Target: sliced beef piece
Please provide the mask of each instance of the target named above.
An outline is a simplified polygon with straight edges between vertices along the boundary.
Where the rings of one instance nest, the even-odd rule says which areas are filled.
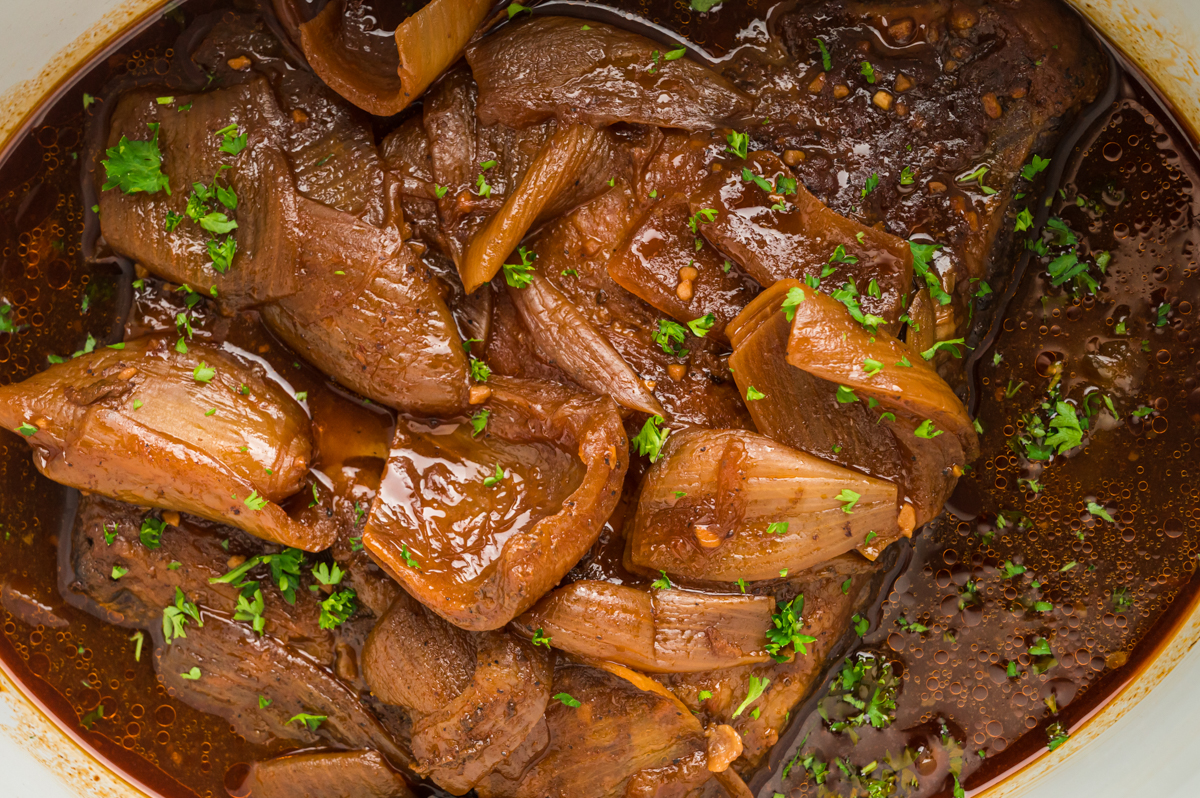
[[[356,689],[326,669],[336,661],[337,641],[321,627],[317,600],[303,583],[294,583],[295,603],[290,605],[264,572],[260,577],[262,632],[256,631],[251,619],[237,620],[239,586],[210,582],[254,553],[257,541],[234,530],[187,518],[171,519],[158,536],[142,534],[144,519],[134,507],[97,497],[84,498],[73,533],[60,543],[60,589],[67,601],[110,622],[149,630],[155,644],[154,663],[163,683],[191,707],[223,717],[247,740],[263,746],[287,739],[306,746],[325,740],[355,749],[376,749],[398,768],[412,761],[405,747],[368,711]],[[294,718],[300,713],[327,717],[315,728]],[[241,578],[253,580],[258,572],[250,571]]]
[[[404,588],[454,624],[474,630],[498,629],[551,589],[592,545],[616,503],[627,466],[627,441],[613,400],[581,394],[557,386],[494,376],[489,382],[490,395],[477,412],[483,425],[477,434],[470,423],[434,432],[399,424],[378,499],[374,502],[363,537],[364,546]]]
[[[120,162],[121,140],[138,141],[155,140],[162,156],[161,169],[169,179],[169,188],[127,194],[120,186],[98,191],[102,234],[113,249],[172,282],[187,284],[206,293],[215,288],[223,305],[234,309],[289,295],[301,285],[295,267],[299,249],[295,187],[277,130],[281,120],[267,81],[260,78],[232,88],[176,96],[174,105],[161,105],[156,100],[162,91],[137,89],[120,96],[108,130],[106,159],[115,170]],[[209,213],[222,213],[236,221],[237,228],[228,233],[211,232],[186,215],[194,183],[210,189],[217,185],[236,194],[236,211],[219,202],[210,203]],[[228,240],[236,242],[236,252],[227,266],[215,267],[209,243]],[[236,155],[221,150],[226,137],[219,132],[231,124],[247,136],[244,148]],[[96,163],[97,188],[107,184],[108,170]]]
[[[688,58],[662,59],[662,45],[644,37],[606,24],[565,17],[538,16],[531,20],[507,26],[473,43],[465,54],[480,88],[480,119],[487,124],[498,122],[521,126],[556,117],[563,122],[582,122],[597,126],[625,122],[693,130],[719,127],[751,111],[751,97],[708,68]]]
[[[562,798],[585,795],[596,798],[649,798],[656,795],[684,794],[708,781],[713,775],[708,769],[708,744],[699,722],[668,694],[636,686],[625,678],[591,667],[563,662],[555,669],[553,691],[559,698],[551,702],[545,713],[545,734],[527,740],[535,756],[526,756],[527,766],[495,771],[475,786],[480,798]]]
[[[375,695],[387,702],[404,707],[413,715],[412,748],[419,772],[454,794],[463,795],[505,759],[510,759],[543,716],[550,694],[552,663],[550,653],[505,632],[467,633],[448,624],[406,594],[401,594],[373,631],[364,651],[364,671]]]
[[[193,603],[232,615],[238,610],[241,582],[256,580],[263,597],[263,631],[323,663],[333,663],[335,643],[332,633],[320,627],[319,599],[309,590],[296,591],[290,605],[263,568],[235,582],[213,582],[250,558],[268,552],[259,541],[235,529],[177,513],[148,514],[144,509],[92,494],[81,499],[70,545],[69,568],[62,575],[70,596],[87,598],[89,611],[101,611],[113,622],[135,628],[161,627],[163,608],[174,604],[177,587]]]
[[[298,789],[307,798],[412,798],[413,794],[403,776],[395,770],[376,751],[319,751],[291,754],[251,764],[240,782],[229,790],[231,795],[240,798],[296,798]]]
[[[834,211],[904,238],[922,237],[947,245],[937,263],[937,279],[955,301],[938,307],[937,340],[961,337],[970,318],[968,310],[981,277],[1002,294],[1009,278],[1005,253],[1011,243],[1020,244],[1005,216],[1026,206],[1038,190],[1017,178],[1034,151],[1048,157],[1058,136],[1105,83],[1105,62],[1079,17],[1064,5],[981,0],[913,5],[826,0],[779,14],[776,41],[792,58],[790,66],[746,55],[735,57],[724,72],[738,86],[757,89],[756,119],[771,120],[751,133],[755,140],[777,151],[793,150],[787,161],[807,188]],[[817,43],[819,37],[832,55],[832,69],[825,73]],[[873,65],[875,84],[868,83],[860,72],[863,60]],[[963,179],[983,165],[989,169],[982,179]],[[863,196],[872,175],[878,175],[878,187]],[[906,166],[912,182],[902,179]]]
[[[803,595],[802,633],[817,639],[805,645],[806,653],[797,652],[789,662],[754,664],[697,674],[674,674],[656,677],[707,724],[729,724],[741,736],[744,748],[740,757],[733,762],[733,768],[747,778],[756,771],[767,751],[776,743],[787,725],[790,712],[800,704],[820,681],[830,655],[849,627],[851,616],[869,599],[877,567],[856,555],[850,554],[782,580],[769,589],[753,591],[774,596],[777,604],[790,603],[798,596]],[[761,696],[735,718],[734,713],[747,697],[751,675],[768,682]],[[700,699],[700,691],[711,692],[711,698]],[[842,588],[848,578],[850,587]]]
[[[471,239],[501,207],[505,198],[514,191],[556,125],[552,121],[528,126],[513,126],[509,120],[501,120],[493,124],[484,124],[476,118],[477,87],[468,70],[460,65],[448,72],[432,87],[424,103],[423,122],[430,149],[432,181],[444,190],[437,199],[442,231],[456,264],[462,264]]]
[[[237,527],[268,541],[312,551],[324,549],[332,542],[324,531],[294,521],[279,503],[300,489],[313,454],[307,416],[293,397],[258,365],[223,349],[196,342],[180,353],[169,338],[147,337],[120,345],[120,349],[106,347],[56,365],[21,383],[0,387],[0,420],[8,429],[24,429],[39,471],[62,484],[151,507],[187,512]]]
[[[155,666],[164,684],[195,709],[226,718],[241,737],[260,745],[288,739],[306,747],[325,742],[352,749],[375,749],[396,767],[409,767],[413,757],[366,706],[357,692],[305,655],[270,635],[259,636],[248,626],[219,613],[201,609],[202,624],[189,625],[186,637],[175,637],[170,644],[162,643],[161,630],[155,630]],[[183,678],[194,674],[191,668],[200,668],[200,678]]]

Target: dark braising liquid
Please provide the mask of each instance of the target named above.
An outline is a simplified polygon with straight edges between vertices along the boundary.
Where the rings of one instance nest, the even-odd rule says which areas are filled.
[[[870,614],[871,629],[855,646],[890,659],[899,678],[896,722],[887,729],[834,734],[820,718],[831,706],[825,684],[803,708],[753,786],[762,796],[829,794],[800,759],[781,775],[798,750],[833,769],[888,762],[898,778],[891,795],[950,795],[952,766],[966,788],[979,788],[1046,749],[1052,720],[1069,730],[1132,676],[1194,601],[1199,534],[1200,369],[1192,337],[1200,302],[1195,246],[1200,159],[1162,101],[1134,73],[1122,73],[1116,98],[1058,158],[1068,165],[1048,212],[1067,221],[1092,252],[1112,251],[1103,290],[1079,300],[1051,287],[1042,268],[1031,262],[995,325],[995,340],[973,352],[976,413],[983,427],[983,454],[962,481],[950,509],[902,553],[893,583]],[[147,652],[136,662],[129,630],[108,626],[62,601],[57,584],[57,544],[72,522],[76,497],[37,474],[23,442],[0,435],[0,654],[7,669],[103,757],[164,796],[223,796],[223,776],[231,766],[270,754],[233,735],[224,721],[192,710],[158,684]],[[133,276],[117,264],[86,262],[82,242],[96,231],[80,169],[88,119],[104,106],[104,87],[120,76],[165,74],[177,39],[193,18],[222,4],[193,1],[132,33],[55,94],[0,162],[0,293],[21,333],[0,333],[0,381],[19,381],[44,368],[47,356],[119,340]],[[1089,386],[1105,386],[1091,401],[1094,410],[1108,397],[1121,424],[1099,415],[1083,454],[1057,460],[1041,473],[1023,472],[1011,448],[1056,382],[1061,395],[1080,399]],[[612,5],[693,41],[717,57],[763,33],[767,2],[742,1],[700,18],[684,2],[631,1]],[[259,352],[317,404],[337,402],[344,429],[329,431],[328,440],[385,439],[392,418],[349,401],[258,329],[234,329],[229,340]],[[556,10],[615,21],[610,9],[559,0]],[[134,326],[154,326],[155,308],[134,306]],[[1089,501],[1108,509],[1112,523],[1088,511]],[[987,315],[975,335],[986,341]]]

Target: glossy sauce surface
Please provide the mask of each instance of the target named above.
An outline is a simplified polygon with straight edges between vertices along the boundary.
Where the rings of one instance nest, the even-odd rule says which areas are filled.
[[[898,678],[896,723],[886,730],[859,729],[858,740],[830,731],[815,708],[829,688],[819,687],[752,786],[761,795],[849,794],[844,774],[819,785],[802,762],[781,773],[796,751],[861,770],[871,762],[889,763],[863,779],[891,770],[918,780],[908,795],[950,795],[955,774],[968,789],[982,786],[1045,748],[1052,718],[1069,729],[1130,676],[1195,596],[1200,513],[1194,478],[1200,473],[1200,390],[1195,342],[1200,286],[1195,257],[1198,163],[1195,153],[1156,97],[1127,74],[1117,100],[1070,154],[1070,168],[1050,212],[1066,221],[1091,252],[1112,251],[1108,274],[1097,296],[1074,299],[1051,285],[1036,262],[1027,269],[991,347],[975,352],[983,453],[963,481],[948,513],[923,532],[903,555],[860,646],[890,661]],[[129,635],[63,603],[57,589],[56,549],[75,512],[72,494],[37,475],[23,443],[8,435],[0,440],[0,613],[4,634],[0,650],[6,667],[101,754],[165,796],[220,796],[226,768],[268,754],[230,733],[226,723],[188,708],[157,682],[147,657],[135,661]],[[0,167],[0,294],[24,332],[0,335],[0,381],[19,381],[44,368],[45,356],[121,339],[119,316],[134,302],[133,275],[117,263],[87,263],[83,255],[98,226],[85,211],[96,199],[79,185],[86,119],[102,108],[104,87],[113,77],[163,74],[184,25],[219,3],[190,2],[131,38],[73,82],[11,149]],[[268,362],[294,391],[305,392],[317,435],[317,471],[354,487],[362,507],[369,505],[387,457],[395,421],[391,414],[348,397],[266,334],[252,316],[195,319],[198,337],[213,333]],[[1023,469],[1009,443],[1022,435],[1025,415],[1038,410],[1056,373],[1063,395],[1082,400],[1088,387],[1102,387],[1120,421],[1100,413],[1083,449],[1042,469]],[[649,3],[622,6],[723,56],[736,44],[764,39],[766,3],[747,1],[706,16]],[[130,330],[172,329],[179,298],[149,280],[130,311]],[[494,459],[526,480],[561,467],[561,451],[497,451]],[[841,213],[849,213],[854,188],[838,199],[837,174],[811,161],[799,173],[812,190]],[[481,468],[429,447],[422,456],[442,459],[447,469]],[[536,510],[522,498],[496,526]],[[562,12],[604,15],[586,4],[556,3]],[[488,539],[467,521],[464,534],[477,535],[483,561]],[[435,439],[443,446],[469,433],[465,427]],[[1112,524],[1088,511],[1089,501],[1104,507]],[[1029,653],[1044,637],[1053,655]],[[885,195],[871,202],[910,202]]]

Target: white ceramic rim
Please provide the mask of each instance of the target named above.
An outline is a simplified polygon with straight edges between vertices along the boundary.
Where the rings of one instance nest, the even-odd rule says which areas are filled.
[[[1136,793],[1168,798],[1200,795],[1200,775],[1190,774],[1200,754],[1193,719],[1200,714],[1200,668],[1200,607],[1198,603],[1162,643],[1156,655],[1107,702],[1073,730],[1071,739],[1052,754],[1036,757],[1002,781],[975,794],[974,798],[1039,798],[1052,796],[1124,796]],[[169,0],[42,0],[45,8],[33,9],[18,0],[0,0],[0,22],[13,23],[6,33],[0,26],[0,139],[0,149],[35,116],[42,99],[71,78],[93,56],[114,45],[122,33],[170,4]],[[4,767],[7,794],[19,798],[53,798],[74,795],[102,798],[146,798],[146,791],[96,757],[73,729],[64,729],[0,669],[0,767]],[[1200,3],[1196,0],[1069,0],[1153,80],[1197,141],[1200,123]],[[29,16],[42,23],[42,38],[24,38]],[[50,772],[62,783],[63,792],[46,779]]]

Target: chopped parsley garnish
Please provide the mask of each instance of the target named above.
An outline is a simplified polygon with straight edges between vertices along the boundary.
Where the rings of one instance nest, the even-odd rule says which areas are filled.
[[[115,581],[120,579],[120,578],[128,573],[128,568],[116,565],[113,565],[111,573],[111,579]]]
[[[101,190],[107,190],[119,187],[124,194],[143,192],[152,194],[164,189],[170,195],[169,178],[161,172],[162,154],[158,145],[159,127],[157,123],[147,123],[153,135],[149,141],[132,141],[122,135],[117,145],[106,150],[107,158],[102,160],[107,179]]]
[[[820,52],[823,68],[826,72],[830,70],[832,65],[831,60],[831,55],[826,45],[823,40],[819,38],[814,39]]]
[[[247,621],[251,623],[253,629],[261,636],[265,630],[265,599],[257,582],[249,582],[242,587],[237,599],[237,603],[234,615],[234,619],[238,621]]]
[[[535,647],[540,645],[550,649],[551,647],[551,637],[544,634],[543,628],[538,628],[534,634],[531,642]]]
[[[219,147],[220,151],[236,156],[244,150],[247,144],[248,133],[238,133],[238,126],[235,122],[215,132],[214,135],[221,137],[222,141]]]
[[[493,475],[486,477],[483,481],[484,487],[493,487],[504,479],[506,475],[506,473],[497,462],[495,466],[495,470]]]
[[[1110,523],[1117,523],[1104,507],[1093,501],[1089,501],[1087,504],[1087,510],[1092,515],[1101,518]]]
[[[876,173],[872,173],[866,181],[860,195],[864,198],[874,191],[880,185],[880,176]]]
[[[174,603],[163,609],[163,619],[162,623],[164,642],[170,645],[174,639],[187,637],[185,627],[189,620],[193,621],[200,627],[204,626],[196,605],[188,600],[180,587],[176,585]]]
[[[914,431],[914,436],[924,439],[933,439],[945,432],[942,430],[937,430],[931,419],[925,419]]]
[[[684,327],[673,320],[660,319],[658,330],[652,334],[653,341],[660,346],[665,353],[673,356],[682,358],[688,354],[688,350],[682,346],[686,338],[686,331]]]
[[[298,722],[309,729],[309,731],[315,732],[327,718],[327,716],[304,713],[299,713],[288,720],[286,724],[290,724]]]
[[[39,431],[39,428],[32,424],[26,422],[17,427],[15,431],[25,437],[29,437],[35,434]]]
[[[470,417],[470,421],[472,428],[472,437],[476,437],[484,431],[488,422],[490,415],[490,410],[484,409]]]
[[[715,317],[713,313],[709,313],[704,316],[687,322],[687,326],[694,336],[702,338],[710,331],[715,322]]]
[[[962,355],[958,348],[958,345],[965,345],[963,338],[959,338],[938,342],[928,349],[921,353],[922,358],[928,361],[932,359],[938,351],[944,349],[948,351],[957,359],[961,359]]]
[[[874,85],[876,81],[876,76],[874,68],[869,61],[863,60],[860,65],[860,74],[864,76],[869,84]]]
[[[793,321],[796,311],[800,303],[805,301],[806,297],[803,289],[799,287],[792,287],[788,292],[780,308],[789,322]]]
[[[581,702],[573,697],[569,693],[561,692],[554,695],[553,699],[568,707],[575,708],[580,706]]]
[[[1028,181],[1032,181],[1036,176],[1047,168],[1052,159],[1042,158],[1035,154],[1030,164],[1024,166],[1021,171],[1021,176]]]
[[[320,603],[321,610],[319,621],[320,629],[333,629],[345,622],[353,615],[357,608],[355,591],[350,589],[336,591]]]
[[[964,183],[976,182],[982,192],[986,195],[996,194],[997,190],[985,185],[984,180],[985,175],[989,172],[989,167],[985,165],[959,178],[957,182]]]
[[[749,386],[745,397],[747,401],[757,401],[765,398],[765,395],[753,386]]]
[[[915,174],[911,167],[905,166],[902,170],[899,180],[900,185],[912,185],[915,181]]]
[[[511,287],[520,289],[529,285],[531,281],[531,274],[534,270],[532,263],[537,257],[536,253],[531,252],[522,246],[518,250],[518,254],[521,260],[519,264],[504,263],[502,267],[506,283]]]
[[[735,718],[742,714],[750,705],[760,697],[771,680],[765,677],[762,678],[752,675],[749,678],[749,684],[747,696],[732,715]]]
[[[647,456],[652,464],[660,457],[662,447],[670,433],[670,429],[659,429],[664,420],[661,416],[656,415],[647,419],[639,433],[629,441],[637,450],[639,455]]]
[[[1016,216],[1014,227],[1014,232],[1022,232],[1031,229],[1034,222],[1032,214],[1028,208],[1020,210]]]
[[[864,358],[862,365],[862,369],[866,376],[870,377],[879,373],[883,368],[883,363],[879,361],[869,358]]]
[[[843,385],[837,385],[836,398],[838,402],[843,404],[857,402],[860,400],[852,389]]]
[[[1068,740],[1070,736],[1065,727],[1061,722],[1057,721],[1047,726],[1047,736],[1048,740],[1047,745],[1048,751],[1054,751]]]
[[[845,514],[853,514],[853,509],[861,498],[861,494],[848,489],[842,489],[839,494],[835,497],[835,501],[842,503],[842,509]]]
[[[778,662],[787,661],[787,656],[780,652],[790,645],[796,653],[807,655],[806,645],[815,642],[816,638],[801,632],[804,626],[803,618],[804,600],[803,594],[799,594],[789,602],[783,603],[771,617],[772,626],[766,630],[767,643],[764,649]]]
[[[665,52],[663,56],[663,60],[668,62],[680,59],[686,54],[686,47],[681,47],[677,49]]]
[[[740,158],[745,159],[748,155],[749,138],[747,134],[736,131],[733,131],[726,136],[727,146],[726,150]]]
[[[205,361],[201,361],[200,365],[196,366],[193,372],[193,377],[196,382],[204,384],[209,384],[216,374],[216,369],[208,366]]]
[[[472,379],[477,382],[482,383],[486,383],[492,372],[485,362],[472,356],[470,359],[470,370]]]
[[[1017,576],[1024,574],[1027,570],[1024,566],[1014,563],[1007,559],[1003,564],[1000,575],[1002,579],[1011,579]]]
[[[773,522],[769,524],[766,530],[766,534],[787,534],[789,527],[789,522],[783,521],[785,522]]]
[[[944,291],[939,277],[932,267],[931,260],[935,253],[944,247],[939,244],[926,244],[909,241],[914,263],[914,269],[918,276],[923,278],[933,299],[942,305],[948,305],[951,301],[950,295]]]
[[[673,586],[665,570],[660,570],[660,577],[654,580],[651,585],[652,588],[658,590],[664,590],[671,589]]]
[[[141,523],[139,535],[141,543],[151,550],[155,550],[161,547],[161,536],[167,524],[160,519],[148,516]]]
[[[252,489],[251,493],[243,502],[246,506],[255,511],[261,511],[270,503],[266,498],[259,495],[256,489]]]
[[[419,563],[411,554],[406,544],[402,544],[402,548],[401,555],[407,566],[416,570],[421,570],[421,567]]]

